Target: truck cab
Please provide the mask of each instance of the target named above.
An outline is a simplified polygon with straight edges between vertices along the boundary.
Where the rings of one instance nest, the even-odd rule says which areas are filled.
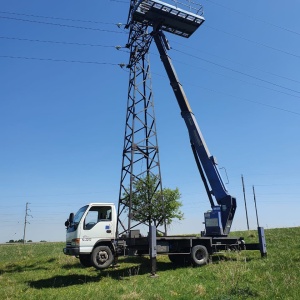
[[[85,266],[94,266],[100,268],[104,265],[106,268],[106,261],[112,262],[114,247],[113,241],[115,237],[116,227],[116,221],[117,219],[115,205],[112,203],[91,203],[80,208],[75,215],[71,212],[69,219],[65,222],[66,230],[66,246],[63,250],[66,255],[71,255],[79,257],[81,263]]]

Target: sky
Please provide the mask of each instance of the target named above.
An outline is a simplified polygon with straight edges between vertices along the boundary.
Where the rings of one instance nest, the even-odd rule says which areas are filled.
[[[0,183],[0,216],[1,220],[0,243],[23,238],[26,207],[28,202],[26,233],[25,240],[65,241],[65,221],[70,214],[89,202],[114,202],[117,206],[120,182],[129,73],[119,65],[129,63],[129,53],[124,47],[128,38],[128,32],[122,24],[126,24],[130,0],[73,1],[0,0]],[[217,159],[229,193],[236,196],[238,205],[231,231],[247,229],[241,174],[244,178],[250,229],[257,228],[253,197],[254,185],[260,227],[271,228],[299,226],[300,194],[299,161],[300,145],[299,137],[300,119],[300,36],[299,1],[289,0],[284,3],[277,1],[202,0],[205,22],[189,39],[165,33],[172,48],[169,53],[210,151]],[[163,186],[180,189],[184,221],[174,221],[169,230],[169,234],[198,233],[203,230],[203,215],[210,207],[190,147],[188,133],[156,49],[154,42],[149,51]]]

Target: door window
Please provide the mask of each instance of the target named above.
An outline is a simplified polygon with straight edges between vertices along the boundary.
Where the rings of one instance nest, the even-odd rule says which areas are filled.
[[[84,228],[85,230],[89,230],[92,228],[99,222],[111,221],[111,216],[112,208],[109,206],[95,206],[90,209],[86,216],[84,224]]]

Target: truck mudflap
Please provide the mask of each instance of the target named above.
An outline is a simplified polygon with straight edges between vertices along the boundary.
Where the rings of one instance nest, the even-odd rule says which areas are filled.
[[[63,249],[63,253],[66,255],[75,256],[79,256],[79,247],[71,247],[73,248],[68,247]]]

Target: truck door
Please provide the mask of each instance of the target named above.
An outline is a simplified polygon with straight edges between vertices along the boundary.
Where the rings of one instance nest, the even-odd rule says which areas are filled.
[[[87,213],[84,220],[83,225],[82,239],[81,243],[82,247],[92,245],[100,239],[114,239],[115,221],[116,220],[112,220],[112,206],[102,205],[104,206],[92,206]]]

